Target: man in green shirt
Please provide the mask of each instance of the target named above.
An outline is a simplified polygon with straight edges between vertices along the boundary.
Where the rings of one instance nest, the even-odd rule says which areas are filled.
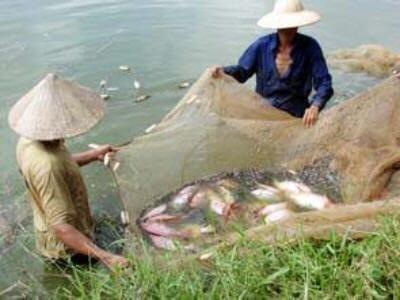
[[[125,258],[108,252],[95,245],[92,240],[93,230],[93,221],[91,216],[86,188],[82,177],[79,168],[89,163],[100,160],[108,153],[114,151],[111,146],[107,145],[79,154],[71,154],[65,146],[64,138],[75,136],[84,133],[94,126],[104,116],[104,106],[100,97],[95,93],[74,83],[59,78],[55,75],[49,73],[38,85],[19,101],[15,105],[10,112],[9,121],[11,126],[21,137],[17,146],[17,161],[28,190],[33,213],[37,248],[41,255],[54,261],[77,257],[90,257],[100,261],[110,268],[117,266],[123,267],[129,264]]]

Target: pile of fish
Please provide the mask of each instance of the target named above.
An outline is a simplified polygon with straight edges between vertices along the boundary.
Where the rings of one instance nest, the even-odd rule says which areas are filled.
[[[201,181],[185,186],[176,192],[161,199],[156,207],[146,209],[139,219],[138,224],[142,232],[155,247],[161,249],[174,250],[179,249],[195,251],[200,247],[217,241],[223,234],[236,229],[245,229],[262,223],[271,224],[278,223],[289,219],[293,214],[306,211],[328,209],[335,205],[327,196],[313,192],[311,188],[298,180],[278,180],[269,178],[268,180],[246,179],[231,174],[222,177]]]

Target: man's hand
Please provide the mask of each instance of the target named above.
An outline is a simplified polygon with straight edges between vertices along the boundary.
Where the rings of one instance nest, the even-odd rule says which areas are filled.
[[[319,113],[319,109],[317,106],[313,105],[311,107],[306,110],[303,119],[303,123],[305,127],[310,128],[310,127],[314,126],[317,121]]]
[[[116,148],[115,150],[111,145],[105,144],[107,145],[102,145],[97,148],[94,153],[94,158],[101,161],[105,161],[104,160],[105,155],[109,153],[112,154],[116,152]]]
[[[107,254],[100,258],[101,262],[109,268],[109,269],[113,270],[117,268],[125,268],[129,266],[129,261],[125,258],[121,256],[112,254],[110,253],[105,253]]]
[[[216,67],[212,67],[212,77],[215,79],[221,78],[224,73],[224,72],[223,68],[219,66],[214,66]]]

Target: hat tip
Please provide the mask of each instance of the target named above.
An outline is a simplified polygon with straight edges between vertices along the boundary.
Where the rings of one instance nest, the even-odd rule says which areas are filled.
[[[46,76],[47,79],[54,80],[58,78],[57,74],[53,73],[48,73]]]

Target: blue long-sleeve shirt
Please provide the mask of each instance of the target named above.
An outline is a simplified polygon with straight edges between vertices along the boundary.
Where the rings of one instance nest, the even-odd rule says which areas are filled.
[[[279,45],[279,38],[277,32],[260,38],[249,47],[240,59],[238,65],[230,66],[224,68],[225,73],[232,76],[242,83],[246,81],[254,74],[256,74],[256,92],[265,98],[269,103],[275,107],[285,111],[296,117],[303,117],[305,110],[311,105],[318,106],[321,111],[333,94],[332,79],[327,67],[321,48],[316,40],[308,36],[301,34],[297,34],[291,54],[292,59],[292,63],[288,71],[281,77],[277,69],[275,61]],[[311,92],[314,87],[315,92],[309,100]]]

